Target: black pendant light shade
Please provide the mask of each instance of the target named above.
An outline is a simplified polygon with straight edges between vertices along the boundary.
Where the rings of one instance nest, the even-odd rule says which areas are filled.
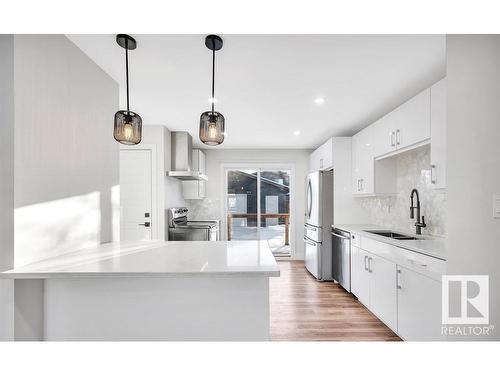
[[[126,88],[127,110],[121,110],[115,113],[114,122],[114,137],[116,141],[126,145],[131,145],[140,144],[142,137],[142,119],[138,114],[129,110],[129,85],[128,62],[128,51],[136,48],[137,44],[134,38],[125,34],[119,34],[115,37],[118,44],[125,49],[126,71]]]
[[[215,70],[215,51],[220,50],[223,45],[222,39],[216,35],[208,35],[205,40],[205,44],[212,52],[212,94],[211,99],[212,107],[211,111],[208,111],[201,114],[200,121],[199,137],[203,143],[211,146],[215,146],[223,143],[225,134],[225,120],[223,115],[213,109],[215,100],[214,94]]]
[[[142,120],[140,116],[132,111],[121,110],[116,112],[114,122],[114,138],[119,142],[126,145],[131,145],[140,144],[142,137]]]
[[[225,120],[223,115],[217,112],[208,111],[203,113],[200,118],[200,140],[204,143],[211,146],[215,146],[220,144],[224,142],[225,126]]]

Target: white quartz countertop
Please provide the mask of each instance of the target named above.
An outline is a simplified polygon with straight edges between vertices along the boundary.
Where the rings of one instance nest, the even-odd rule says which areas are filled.
[[[0,278],[29,279],[64,278],[105,277],[198,277],[202,276],[227,277],[266,277],[279,276],[279,268],[266,241],[169,241],[140,241],[136,242],[114,242],[72,252],[0,273]]]
[[[371,224],[337,224],[332,227],[354,233],[356,233],[361,236],[367,237],[405,249],[413,251],[440,259],[446,260],[446,246],[444,238],[421,235],[421,236],[406,232]],[[419,238],[418,240],[398,240],[367,232],[367,230],[376,231],[387,230]]]

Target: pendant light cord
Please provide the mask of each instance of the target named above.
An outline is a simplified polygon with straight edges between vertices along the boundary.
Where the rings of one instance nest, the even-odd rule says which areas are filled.
[[[128,63],[128,40],[125,41],[126,60],[126,91],[127,109],[127,113],[130,114],[129,107],[129,82]]]
[[[215,42],[213,42],[212,50],[213,54],[212,59],[212,116],[214,113],[214,101],[215,103],[214,90],[215,72]]]

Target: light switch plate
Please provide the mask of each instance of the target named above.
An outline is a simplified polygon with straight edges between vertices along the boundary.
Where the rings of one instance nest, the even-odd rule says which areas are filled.
[[[493,198],[493,217],[496,218],[500,218],[500,195],[494,195]]]

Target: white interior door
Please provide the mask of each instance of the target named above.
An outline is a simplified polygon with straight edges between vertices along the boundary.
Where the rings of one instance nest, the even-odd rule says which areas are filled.
[[[120,186],[121,240],[152,240],[152,235],[153,218],[152,215],[152,150],[135,149],[133,150],[120,150]]]

